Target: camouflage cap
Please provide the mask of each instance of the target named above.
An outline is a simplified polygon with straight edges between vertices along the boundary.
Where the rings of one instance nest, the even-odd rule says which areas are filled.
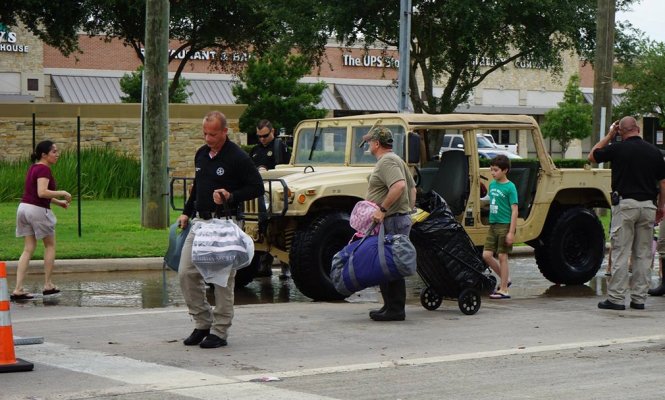
[[[382,146],[387,147],[392,147],[393,143],[393,137],[392,133],[389,129],[385,127],[380,126],[375,128],[367,134],[363,136],[363,143],[371,140],[375,140],[379,142]]]

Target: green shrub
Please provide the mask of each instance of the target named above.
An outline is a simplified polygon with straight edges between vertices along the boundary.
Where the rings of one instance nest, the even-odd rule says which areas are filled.
[[[585,159],[553,159],[554,164],[559,168],[583,168],[586,164],[590,163]]]
[[[138,198],[140,190],[140,180],[141,176],[140,161],[126,154],[104,148],[90,148],[81,150],[81,197],[91,199],[97,199]],[[0,202],[11,201],[20,201],[25,183],[25,176],[30,164],[29,158],[12,162],[0,162],[0,178],[4,184],[0,186]],[[59,160],[52,168],[54,177],[57,183],[58,189],[68,191],[75,197],[77,193],[77,155],[75,150],[69,150],[61,153]]]
[[[558,168],[583,168],[587,163],[588,165],[588,160],[584,159],[553,159],[554,164]],[[491,159],[479,159],[479,167],[489,167]],[[539,160],[534,158],[523,159],[515,160],[515,162],[525,163],[534,162],[539,162]]]

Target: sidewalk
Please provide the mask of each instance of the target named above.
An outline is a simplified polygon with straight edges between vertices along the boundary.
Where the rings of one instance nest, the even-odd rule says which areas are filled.
[[[105,259],[56,259],[54,273],[93,272],[111,272],[128,271],[151,270],[158,270],[163,268],[163,257],[144,257],[142,258],[127,258]],[[528,257],[533,256],[533,248],[529,246],[520,246],[514,248],[512,254],[515,257]],[[31,260],[29,268],[31,273],[39,273],[43,266],[42,260]],[[18,261],[6,261],[8,275],[15,275],[17,265]]]
[[[129,271],[152,270],[159,270],[163,268],[163,257],[144,257],[142,258],[93,259],[56,259],[54,273],[95,272],[110,272]],[[512,257],[529,257],[533,256],[533,248],[529,246],[521,246],[513,248]],[[38,273],[42,270],[43,264],[42,260],[31,260],[29,268],[31,274]],[[8,275],[15,275],[18,261],[6,261]]]

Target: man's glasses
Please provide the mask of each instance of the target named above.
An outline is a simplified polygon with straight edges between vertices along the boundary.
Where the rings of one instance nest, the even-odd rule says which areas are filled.
[[[271,133],[266,133],[268,134],[261,135],[257,134],[258,138],[263,139],[268,138],[270,134]]]

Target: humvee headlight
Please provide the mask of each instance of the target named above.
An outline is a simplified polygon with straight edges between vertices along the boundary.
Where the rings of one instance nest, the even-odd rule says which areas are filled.
[[[303,204],[305,203],[306,199],[306,195],[304,194],[300,194],[297,199],[298,203]]]

